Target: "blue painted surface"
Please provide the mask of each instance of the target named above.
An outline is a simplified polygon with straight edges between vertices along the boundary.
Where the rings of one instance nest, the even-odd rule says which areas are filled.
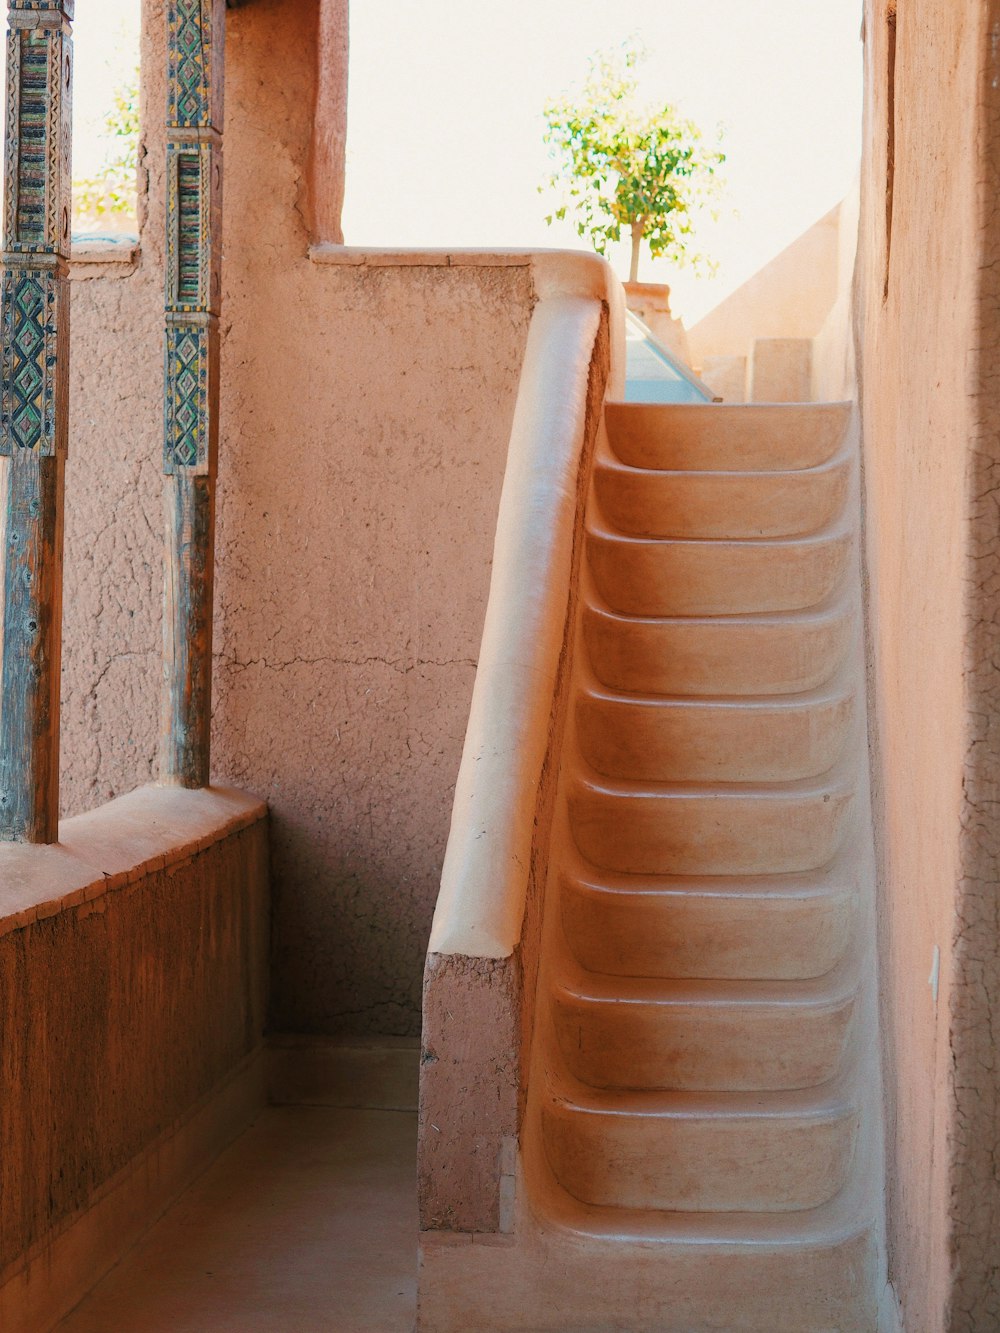
[[[632,402],[692,403],[714,401],[710,390],[699,382],[693,373],[656,341],[645,324],[629,311],[626,316],[626,378],[625,401]]]

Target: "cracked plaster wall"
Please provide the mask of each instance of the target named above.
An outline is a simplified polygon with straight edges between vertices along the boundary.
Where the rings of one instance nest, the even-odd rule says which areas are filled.
[[[161,493],[163,339],[164,111],[163,0],[146,0],[142,88],[144,136],[140,151],[141,257],[132,274],[109,276],[111,265],[85,265],[72,267],[70,439],[66,476],[65,568],[63,634],[61,813],[77,814],[155,778],[159,720],[163,525]]]
[[[880,862],[880,947],[887,1098],[888,1265],[907,1329],[971,1331],[1000,1327],[1000,1183],[996,1155],[1000,1126],[993,1013],[1000,990],[998,898],[998,661],[1000,398],[994,359],[1000,335],[1000,234],[994,217],[1000,185],[1000,6],[991,0],[936,0],[914,7],[868,0],[865,17],[867,98],[861,239],[857,294],[863,417],[874,794]]]
[[[318,266],[307,259],[310,143],[315,87],[316,0],[257,0],[229,14],[228,39],[222,421],[217,552],[213,772],[270,802],[274,916],[271,1027],[299,1032],[417,1034],[421,976],[478,652],[506,448],[533,296],[528,268]],[[130,278],[79,280],[73,286],[72,458],[68,472],[63,738],[63,809],[76,813],[156,776],[162,580],[161,451],[163,0],[145,0],[142,92],[151,178],[139,268]]]

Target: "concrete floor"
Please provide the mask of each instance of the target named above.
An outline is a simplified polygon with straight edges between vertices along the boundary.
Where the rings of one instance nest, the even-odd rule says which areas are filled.
[[[332,1109],[320,1106],[270,1107],[186,1192],[139,1243],[58,1326],[59,1333],[409,1333],[415,1321],[417,1219],[415,1181],[416,1115],[402,1111]]]

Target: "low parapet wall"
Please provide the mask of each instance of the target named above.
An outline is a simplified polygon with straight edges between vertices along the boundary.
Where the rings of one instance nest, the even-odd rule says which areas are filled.
[[[514,1171],[531,1040],[542,887],[545,881],[551,809],[564,719],[573,616],[582,543],[583,504],[605,392],[619,398],[623,385],[623,291],[605,264],[594,257],[552,254],[534,262],[535,305],[519,387],[497,528],[490,594],[442,878],[425,968],[418,1161],[418,1193],[423,1241],[432,1244],[436,1233],[493,1235],[511,1230]]]
[[[58,846],[0,845],[0,1326],[8,1333],[47,1328],[87,1290],[206,1161],[242,1127],[263,1099],[259,1054],[264,1012],[267,940],[267,807],[240,792],[147,787],[62,824]]]

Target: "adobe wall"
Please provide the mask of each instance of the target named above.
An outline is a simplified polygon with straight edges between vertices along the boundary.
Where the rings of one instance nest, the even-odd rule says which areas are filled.
[[[528,263],[512,267],[319,265],[310,261],[308,222],[318,211],[309,166],[335,158],[337,91],[326,90],[323,143],[312,145],[318,0],[256,0],[229,13],[227,101],[222,423],[216,605],[214,773],[268,800],[271,810],[273,916],[272,1027],[302,1032],[417,1034],[421,977],[485,610],[497,504],[532,296]],[[68,469],[63,792],[66,812],[83,810],[156,776],[162,570],[161,427],[163,1],[146,0],[143,61],[148,203],[138,267],[125,277],[79,277],[73,289],[72,456]],[[347,0],[327,0],[326,41],[341,51]],[[321,236],[331,237],[330,205],[343,185],[326,179]]]
[[[1000,1220],[997,1059],[991,1033],[1000,985],[997,906],[998,676],[997,591],[1000,587],[995,494],[1000,456],[1000,401],[992,355],[1000,333],[996,158],[1000,125],[1000,6],[990,0],[929,0],[924,6],[900,5],[894,59],[886,0],[869,0],[865,6],[867,99],[858,288],[859,364],[863,413],[873,764],[880,871],[880,942],[887,1091],[889,1271],[909,1330],[988,1329],[1000,1324],[1000,1275],[994,1255]]]
[[[688,330],[692,364],[700,367],[708,356],[748,356],[755,338],[813,338],[818,334],[834,302],[838,284],[840,204],[816,222]]]
[[[12,1333],[51,1327],[221,1147],[244,1128],[263,1102],[260,1051],[266,992],[267,936],[267,820],[263,804],[237,791],[194,792],[147,787],[63,824],[58,848],[0,843],[0,1254],[0,1326]]]
[[[812,400],[817,401],[839,401],[855,399],[857,378],[854,339],[854,279],[856,266],[860,217],[860,173],[851,190],[841,203],[839,212],[836,298],[820,330],[812,342]]]
[[[1000,789],[1000,530],[996,498],[1000,491],[1000,386],[995,372],[1000,335],[1000,230],[996,224],[1000,189],[1000,3],[990,0],[977,6],[976,63],[967,96],[977,106],[974,234],[970,237],[978,287],[966,369],[971,428],[966,451],[965,492],[968,547],[964,572],[964,647],[965,721],[960,883],[957,908],[951,924],[955,974],[950,997],[949,1057],[953,1079],[949,1195],[954,1280],[950,1328],[962,1330],[1000,1325],[1000,1266],[997,1262],[997,1238],[1000,1234],[1000,1077],[996,1037],[1000,1022],[1000,825],[996,814]]]

